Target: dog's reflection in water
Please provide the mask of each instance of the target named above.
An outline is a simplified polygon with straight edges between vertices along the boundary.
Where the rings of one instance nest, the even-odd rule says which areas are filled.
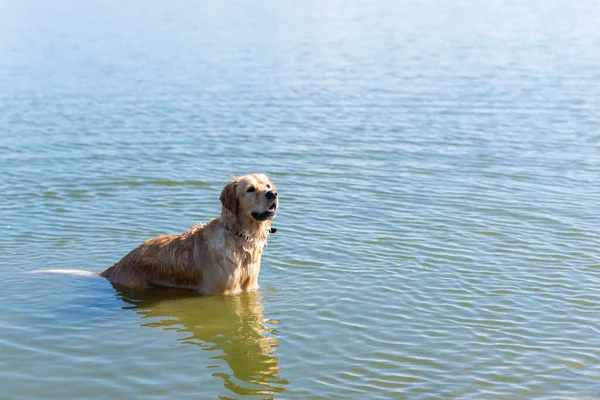
[[[180,342],[196,345],[202,348],[220,354],[213,357],[222,359],[228,364],[231,374],[221,373],[212,373],[223,380],[225,388],[239,395],[271,395],[283,392],[289,382],[280,378],[278,360],[274,353],[277,341],[272,335],[274,330],[266,326],[260,294],[256,292],[248,292],[233,296],[199,296],[195,292],[173,289],[166,289],[143,291],[120,288],[116,288],[121,299],[132,305],[124,308],[133,310],[144,318],[151,318],[152,322],[143,323],[142,326],[154,327],[186,333]],[[278,322],[270,319],[268,324],[275,324]]]

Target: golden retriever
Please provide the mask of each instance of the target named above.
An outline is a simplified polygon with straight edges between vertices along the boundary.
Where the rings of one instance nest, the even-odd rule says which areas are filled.
[[[167,235],[150,239],[131,251],[119,261],[99,274],[114,284],[130,288],[143,289],[153,287],[167,287],[192,289],[204,294],[233,294],[257,289],[261,258],[270,233],[275,231],[271,226],[271,221],[275,216],[279,206],[277,188],[265,174],[252,174],[233,178],[222,190],[220,198],[222,205],[221,215],[205,224],[197,225],[178,235]],[[80,274],[92,274],[84,271],[50,270],[38,272],[62,272]]]

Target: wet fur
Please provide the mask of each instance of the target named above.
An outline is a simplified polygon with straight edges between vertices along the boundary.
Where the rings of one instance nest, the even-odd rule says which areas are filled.
[[[205,224],[194,226],[185,232],[177,235],[166,235],[148,240],[133,250],[112,266],[99,274],[117,285],[133,288],[143,289],[151,287],[171,287],[193,289],[206,294],[233,294],[258,288],[258,279],[261,258],[271,229],[271,220],[257,221],[252,217],[252,212],[265,212],[273,201],[265,200],[265,193],[276,188],[266,175],[248,175],[235,178],[223,188],[220,199],[223,205],[221,215]],[[252,193],[245,192],[250,185],[256,188]]]

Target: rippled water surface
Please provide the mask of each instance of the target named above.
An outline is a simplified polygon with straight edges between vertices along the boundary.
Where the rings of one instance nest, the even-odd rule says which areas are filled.
[[[600,392],[600,4],[595,1],[299,1],[211,2],[28,1],[0,0],[0,397],[9,399],[126,398],[164,399],[233,398],[599,398]],[[219,190],[234,174],[266,171],[279,186],[282,208],[262,264],[259,292],[230,297],[204,297],[181,291],[121,292],[101,278],[30,274],[26,271],[53,268],[103,270],[150,236],[179,232],[219,214]]]

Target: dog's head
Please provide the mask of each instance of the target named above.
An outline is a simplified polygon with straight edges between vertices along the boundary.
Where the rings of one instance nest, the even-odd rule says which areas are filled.
[[[242,218],[257,222],[269,221],[274,218],[279,206],[278,195],[276,187],[266,175],[262,174],[253,174],[235,178],[224,187],[221,194],[220,199],[224,208],[230,211],[237,219]]]

